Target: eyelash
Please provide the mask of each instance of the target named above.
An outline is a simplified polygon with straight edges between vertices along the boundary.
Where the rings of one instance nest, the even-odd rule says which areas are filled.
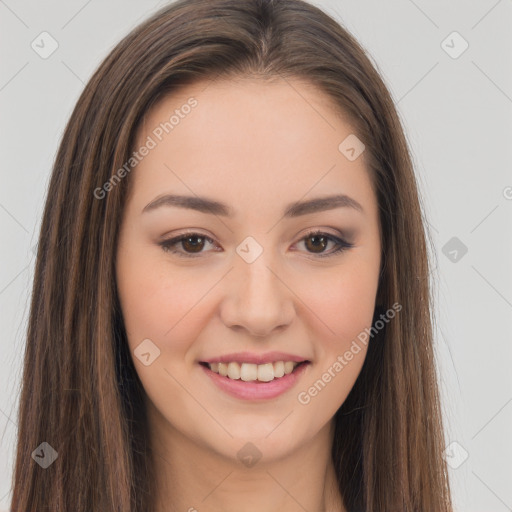
[[[176,237],[160,242],[159,244],[165,252],[169,252],[185,258],[193,258],[198,257],[203,251],[196,253],[184,253],[172,248],[189,237],[195,237],[203,239],[210,243],[214,243],[214,240],[200,233],[194,232],[186,232]],[[307,233],[300,241],[302,241],[310,237],[320,235],[326,238],[330,241],[334,241],[337,247],[329,253],[308,253],[321,258],[329,257],[343,252],[348,249],[354,247],[354,244],[349,243],[340,238],[325,232],[318,230],[314,230]]]

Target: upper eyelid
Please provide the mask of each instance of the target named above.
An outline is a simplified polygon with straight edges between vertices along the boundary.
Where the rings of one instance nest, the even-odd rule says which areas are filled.
[[[310,236],[314,234],[323,234],[338,240],[342,242],[349,243],[348,237],[343,234],[334,234],[329,232],[324,229],[320,228],[311,228],[311,229],[302,234],[296,241],[302,241],[306,237]],[[215,238],[203,233],[196,231],[186,231],[180,234],[167,238],[162,238],[161,242],[176,242],[180,241],[188,236],[198,236],[206,239],[211,242],[216,242]]]

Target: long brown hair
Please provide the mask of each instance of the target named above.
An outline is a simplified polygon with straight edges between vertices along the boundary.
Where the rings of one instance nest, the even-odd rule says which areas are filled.
[[[443,459],[444,437],[433,347],[432,304],[427,243],[429,236],[407,143],[392,98],[364,50],[344,28],[321,10],[301,0],[180,0],[162,9],[127,35],[102,63],[85,88],[67,124],[53,168],[40,232],[24,363],[12,505],[11,512],[84,511],[148,512],[155,509],[151,457],[145,420],[144,391],[130,356],[115,283],[115,251],[130,175],[120,180],[99,200],[95,194],[129,160],[141,117],[159,98],[197,80],[249,76],[263,79],[298,78],[311,82],[331,98],[366,146],[365,158],[378,199],[383,248],[378,303],[384,307],[400,303],[402,312],[370,341],[364,366],[351,392],[335,416],[335,438],[332,451],[339,487],[348,511],[443,512],[452,511],[446,464]],[[45,441],[59,454],[54,462],[44,470],[31,455]]]

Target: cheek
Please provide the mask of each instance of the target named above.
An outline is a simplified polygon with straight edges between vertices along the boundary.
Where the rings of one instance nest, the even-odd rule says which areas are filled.
[[[147,248],[139,250],[135,244],[129,249],[124,250],[117,260],[116,272],[119,297],[131,355],[137,373],[150,400],[162,411],[167,410],[169,403],[178,404],[175,409],[183,412],[192,406],[187,400],[179,383],[186,382],[189,370],[188,359],[189,350],[202,329],[199,318],[202,313],[200,298],[208,289],[207,283],[203,284],[195,282],[194,287],[182,273],[169,272],[169,266],[150,253]],[[151,353],[148,366],[137,356],[147,351]],[[159,349],[158,356],[155,348],[145,340],[149,340]],[[172,415],[172,409],[167,412]]]
[[[208,283],[198,283],[195,279],[193,285],[185,274],[170,269],[166,262],[147,255],[150,251],[135,248],[123,253],[117,260],[117,277],[119,296],[125,325],[132,350],[144,339],[149,338],[163,351],[182,352],[187,346],[188,340],[194,339],[194,332],[200,332],[199,315],[201,311],[200,297],[205,294],[209,287]],[[189,314],[193,311],[194,315]]]
[[[379,258],[354,258],[345,262],[334,272],[323,278],[310,281],[307,290],[303,290],[304,296],[308,296],[307,305],[310,311],[310,336],[315,342],[315,352],[318,364],[309,378],[297,392],[297,400],[305,414],[325,420],[332,417],[348,396],[358,377],[365,360],[369,338],[367,333],[372,324],[378,285]]]
[[[336,412],[345,401],[353,387],[360,373],[366,354],[366,346],[360,344],[359,352],[353,356],[349,362],[345,357],[346,352],[339,351],[325,362],[297,392],[296,396],[298,412],[308,418],[316,418],[309,426],[311,436],[318,427],[318,423],[323,424],[333,417]]]
[[[296,399],[303,414],[311,418],[317,418],[320,423],[328,421],[343,403],[355,384],[365,360],[369,339],[366,332],[372,324],[377,286],[377,274],[367,268],[366,273],[355,271],[337,273],[337,277],[331,276],[328,292],[315,287],[310,288],[308,307],[316,313],[310,317],[311,339],[315,340],[315,352],[317,363],[312,369],[310,376],[297,391]],[[311,428],[313,432],[315,425],[311,424]]]
[[[378,284],[377,272],[375,268],[364,265],[348,265],[335,272],[331,272],[323,278],[311,280],[302,293],[307,299],[306,304],[310,310],[310,314],[316,316],[316,325],[323,325],[322,331],[326,346],[331,347],[345,343],[358,335],[365,327],[369,327],[372,321]]]

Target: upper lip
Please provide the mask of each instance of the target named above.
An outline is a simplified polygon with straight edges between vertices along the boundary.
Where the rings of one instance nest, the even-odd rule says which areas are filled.
[[[299,362],[308,361],[308,359],[304,357],[287,353],[274,351],[260,354],[248,352],[242,352],[227,354],[209,359],[200,361],[204,363],[228,363],[230,362],[259,364],[272,363],[280,361],[285,361]]]

